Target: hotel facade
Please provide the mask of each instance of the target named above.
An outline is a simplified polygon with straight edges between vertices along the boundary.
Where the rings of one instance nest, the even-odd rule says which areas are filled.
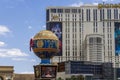
[[[83,5],[79,7],[48,7],[46,10],[46,20],[47,30],[51,30],[52,31],[59,37],[60,43],[60,52],[51,60],[54,62],[60,62],[72,60],[73,61],[82,61],[101,62],[112,62],[114,67],[120,67],[120,9],[119,4],[101,4],[97,5]]]

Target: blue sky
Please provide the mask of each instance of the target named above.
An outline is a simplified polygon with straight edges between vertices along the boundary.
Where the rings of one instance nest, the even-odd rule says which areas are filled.
[[[33,65],[36,65],[40,63],[40,59],[34,55],[34,53],[29,51],[29,41],[31,37],[32,37],[38,32],[42,30],[45,30],[46,18],[46,8],[49,6],[79,6],[83,4],[93,4],[105,2],[114,3],[112,2],[119,3],[119,0],[0,0],[0,66],[14,66],[15,73],[33,73]]]

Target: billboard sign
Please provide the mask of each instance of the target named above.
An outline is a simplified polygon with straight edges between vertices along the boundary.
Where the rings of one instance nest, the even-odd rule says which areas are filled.
[[[65,62],[60,62],[62,63],[58,63],[58,72],[65,72]]]
[[[59,50],[58,54],[54,55],[57,56],[62,56],[62,22],[48,22],[47,24],[47,28],[46,26],[47,30],[48,30],[52,31],[55,35],[56,33],[56,35],[59,39]]]
[[[118,4],[98,4],[98,7],[99,9],[104,8],[120,8],[120,3]]]
[[[115,35],[115,55],[116,55],[120,54],[120,22],[115,22],[115,27],[114,31]]]
[[[36,65],[38,66],[34,66],[34,72],[35,78],[40,78],[40,66]]]
[[[49,79],[56,78],[57,70],[57,65],[36,65],[35,67],[34,65],[34,70],[35,80],[38,79]]]
[[[41,68],[41,78],[56,78],[57,68],[57,66],[47,65],[42,65]]]

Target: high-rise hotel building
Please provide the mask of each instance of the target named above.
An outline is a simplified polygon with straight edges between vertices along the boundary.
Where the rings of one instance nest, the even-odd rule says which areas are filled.
[[[112,62],[116,67],[120,67],[120,4],[100,4],[96,5],[85,5],[78,7],[48,7],[46,10],[46,17],[47,29],[52,31],[59,37],[60,43],[60,51],[58,54],[58,56],[55,56],[52,60],[55,62],[60,62],[70,60],[86,61],[99,62]]]

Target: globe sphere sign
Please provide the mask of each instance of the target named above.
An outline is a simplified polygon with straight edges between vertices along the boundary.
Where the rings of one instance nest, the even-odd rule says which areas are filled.
[[[42,30],[44,31],[41,31],[34,36],[30,41],[30,51],[32,47],[32,49],[36,56],[37,56],[42,59],[50,59],[51,58],[59,52],[59,40],[56,35],[52,32],[47,30]]]

